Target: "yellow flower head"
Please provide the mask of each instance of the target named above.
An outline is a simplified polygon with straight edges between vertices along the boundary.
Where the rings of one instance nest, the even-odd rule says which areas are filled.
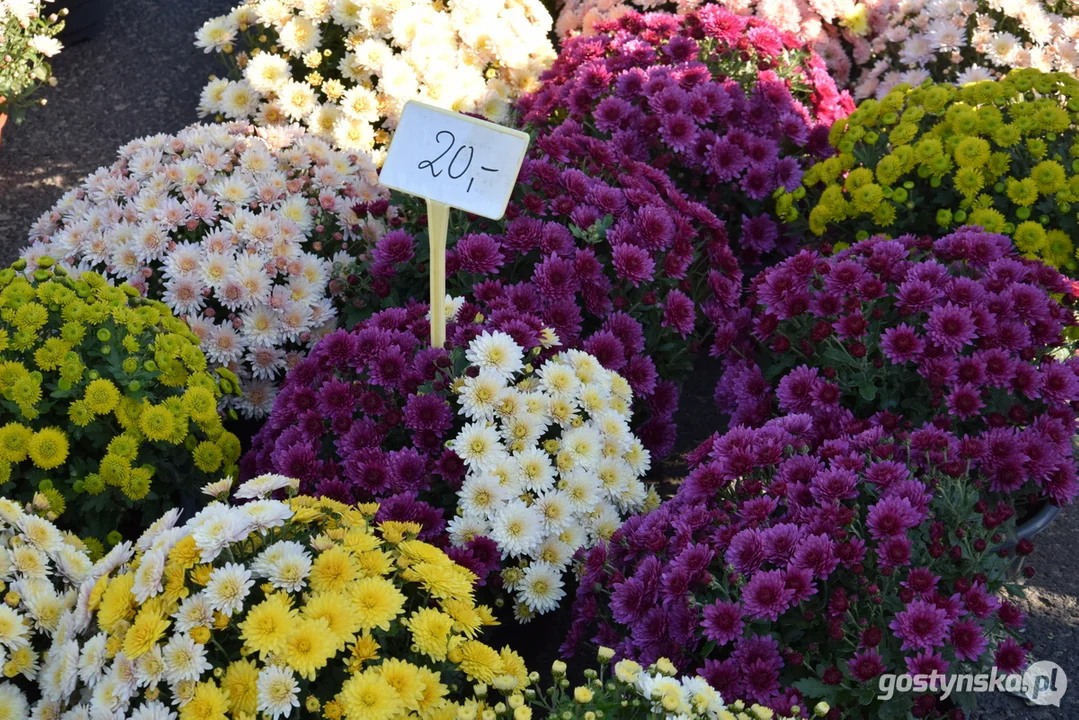
[[[233,714],[244,713],[252,715],[257,711],[257,684],[259,672],[258,667],[249,660],[241,659],[230,664],[225,673],[222,683],[222,689],[228,693],[229,701],[229,709]]]
[[[259,654],[260,658],[272,653],[279,653],[284,650],[292,627],[298,614],[289,604],[286,596],[275,593],[250,609],[244,621],[239,624],[242,639],[246,647]]]
[[[337,644],[327,622],[322,619],[302,618],[294,623],[285,643],[284,658],[288,665],[301,677],[307,680],[314,680],[316,673],[324,667],[329,659],[336,654]]]
[[[392,582],[380,577],[368,577],[357,581],[350,588],[350,598],[353,604],[359,625],[362,629],[369,630],[376,628],[388,631],[393,620],[403,612],[405,597]]]
[[[338,699],[342,703],[346,717],[350,720],[389,720],[399,715],[402,702],[397,692],[391,684],[376,671],[370,670],[353,675],[345,681]]]

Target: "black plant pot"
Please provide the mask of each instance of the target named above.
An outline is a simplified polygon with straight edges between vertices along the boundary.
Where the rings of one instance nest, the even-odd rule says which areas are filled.
[[[996,549],[1013,549],[1020,540],[1032,538],[1046,529],[1061,511],[1060,507],[1047,501],[1042,502],[1037,509],[1031,508],[1022,521],[1017,527],[1014,539],[1004,543]],[[1008,568],[1008,576],[1012,579],[1017,579],[1020,575],[1025,560],[1024,556],[1014,555]]]
[[[65,46],[70,46],[91,39],[97,35],[104,29],[106,19],[113,5],[113,0],[60,0],[56,3],[54,12],[66,7],[69,12],[65,20],[65,27],[58,37]]]

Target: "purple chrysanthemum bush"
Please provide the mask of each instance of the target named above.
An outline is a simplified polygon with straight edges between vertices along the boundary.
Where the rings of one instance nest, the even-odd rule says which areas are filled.
[[[737,308],[742,284],[741,271],[728,246],[724,225],[703,205],[686,199],[663,172],[624,155],[608,142],[588,137],[578,123],[568,122],[535,143],[535,157],[526,160],[504,222],[469,219],[455,212],[446,264],[447,288],[451,295],[469,295],[486,306],[504,312],[534,315],[555,332],[564,347],[582,349],[596,356],[605,368],[625,376],[639,402],[634,416],[645,445],[658,457],[669,453],[674,443],[673,415],[677,407],[677,386],[690,372],[692,359],[715,321]],[[351,300],[352,317],[362,318],[373,309],[393,307],[410,298],[426,297],[429,255],[423,211],[419,202],[405,200],[394,230],[381,237],[335,287]],[[393,208],[379,204],[372,210],[387,213]]]
[[[476,573],[480,586],[489,583],[515,593],[515,614],[522,621],[557,608],[564,595],[564,579],[577,553],[611,537],[628,514],[659,503],[639,479],[649,469],[650,455],[628,425],[634,392],[624,377],[604,368],[596,357],[580,350],[560,351],[539,316],[460,300],[451,304],[446,347],[431,348],[427,304],[381,311],[350,331],[338,330],[317,343],[309,356],[288,373],[271,415],[242,462],[243,476],[274,473],[299,479],[300,492],[348,503],[379,502],[377,519],[416,522],[422,527],[420,538],[445,548],[453,559]]]
[[[987,444],[928,424],[912,431],[890,431],[878,424],[818,445],[812,440],[813,417],[797,413],[769,421],[759,429],[739,427],[710,439],[691,455],[692,471],[676,495],[651,513],[630,518],[607,545],[590,551],[574,608],[574,626],[562,650],[572,654],[584,640],[615,648],[618,654],[646,664],[667,656],[683,671],[698,673],[723,694],[767,704],[782,714],[827,699],[835,717],[861,716],[881,709],[876,678],[883,673],[971,672],[993,663],[1004,673],[1023,668],[1029,646],[1018,641],[1024,614],[1006,597],[1008,553],[994,550],[1007,539],[1013,521],[985,503],[972,479],[992,460]],[[934,695],[907,695],[889,700],[889,717],[938,715]]]
[[[536,144],[542,147],[543,137],[568,123],[579,124],[586,135],[612,146],[629,158],[662,170],[682,192],[703,203],[727,224],[732,243],[743,261],[755,265],[764,255],[789,254],[798,243],[768,211],[768,201],[778,188],[797,188],[804,169],[834,152],[826,140],[831,123],[855,109],[849,94],[839,92],[820,57],[796,38],[759,19],[743,17],[715,4],[682,16],[661,13],[643,14],[632,11],[596,27],[597,35],[567,38],[552,68],[543,75],[540,89],[517,102],[524,121],[541,132]]]
[[[1011,500],[1046,497],[1056,504],[1070,503],[1078,490],[1072,444],[1079,398],[1079,358],[1060,359],[1066,331],[1075,325],[1073,284],[1049,266],[1019,257],[1008,238],[967,227],[942,238],[870,238],[828,257],[807,249],[754,278],[744,310],[717,332],[712,351],[729,363],[715,396],[735,424],[758,425],[776,412],[810,413],[822,438],[848,425],[854,418],[908,430],[926,423],[976,439],[989,450],[979,480],[989,492],[1011,496]]]
[[[688,375],[703,340],[739,306],[743,277],[740,262],[727,241],[731,230],[743,262],[757,263],[763,254],[790,253],[792,242],[765,208],[777,187],[796,188],[805,166],[828,155],[827,127],[852,109],[849,97],[839,94],[817,57],[769,26],[754,21],[746,41],[746,20],[720,8],[707,8],[686,17],[629,14],[598,37],[572,39],[538,92],[520,102],[521,116],[536,132],[504,220],[497,222],[454,214],[446,268],[448,291],[540,315],[567,347],[587,350],[629,381],[639,402],[635,417],[642,440],[657,458],[669,454],[675,440],[676,388]],[[389,231],[340,274],[334,288],[350,300],[352,318],[425,296],[429,258],[423,204],[395,196],[391,206],[379,201],[360,209],[388,219]]]

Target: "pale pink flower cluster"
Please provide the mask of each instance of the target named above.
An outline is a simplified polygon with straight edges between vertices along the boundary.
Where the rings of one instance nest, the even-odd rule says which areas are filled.
[[[551,64],[556,54],[548,37],[552,24],[551,15],[539,0],[450,0],[440,4],[428,0],[245,0],[228,14],[208,20],[196,35],[196,45],[208,52],[221,52],[237,71],[232,79],[212,79],[201,95],[199,113],[267,125],[297,122],[343,149],[371,152],[378,165],[404,104],[410,99],[463,112],[476,113],[496,122],[505,121],[514,98],[536,88],[539,74]]]
[[[265,417],[272,405],[278,381],[320,336],[335,327],[336,313],[328,292],[333,263],[347,261],[350,243],[385,233],[385,228],[364,211],[365,204],[386,199],[388,191],[378,185],[374,164],[368,156],[349,155],[298,129],[258,130],[241,123],[226,125],[193,125],[172,136],[163,134],[139,139],[121,147],[116,163],[96,171],[33,224],[25,256],[35,268],[35,259],[47,254],[76,272],[96,270],[117,281],[128,281],[147,296],[162,301],[191,326],[212,366],[229,368],[241,378],[244,394],[233,401],[247,417]]]
[[[597,22],[616,19],[629,10],[644,12],[662,11],[687,14],[706,4],[718,4],[739,15],[760,17],[782,31],[796,35],[822,56],[838,85],[845,86],[856,74],[857,68],[870,62],[874,51],[873,39],[887,29],[887,19],[898,0],[725,0],[719,3],[709,3],[702,0],[675,0],[671,3],[660,0],[565,0],[556,23],[556,33],[563,38],[579,33],[592,34]]]
[[[876,41],[877,60],[862,75],[854,89],[856,97],[882,96],[899,83],[919,84],[926,79],[959,84],[1000,77],[1012,68],[1031,68],[1075,74],[1079,68],[1079,18],[1053,12],[1039,0],[901,0],[888,19],[888,28]],[[1067,3],[1059,6],[1062,10],[1071,6]]]

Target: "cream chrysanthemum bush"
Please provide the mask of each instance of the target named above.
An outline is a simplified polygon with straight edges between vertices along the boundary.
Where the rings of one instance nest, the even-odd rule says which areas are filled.
[[[539,75],[555,57],[547,35],[553,24],[549,13],[539,0],[451,0],[444,4],[421,0],[247,0],[227,14],[210,20],[196,34],[196,45],[208,52],[220,52],[230,67],[232,79],[212,79],[201,94],[200,113],[235,119],[251,119],[258,125],[300,123],[344,149],[372,151],[379,163],[405,102],[412,99],[501,121],[507,116],[511,102],[522,93],[535,89]]]
[[[496,543],[505,560],[502,573],[505,588],[516,595],[515,615],[522,622],[557,608],[564,596],[563,577],[578,550],[609,539],[627,515],[659,501],[639,479],[649,468],[649,454],[629,428],[632,391],[623,377],[604,368],[594,356],[572,349],[547,360],[537,371],[527,364],[523,350],[508,334],[484,332],[470,344],[465,356],[476,370],[457,383],[461,414],[468,421],[449,445],[465,463],[468,472],[458,494],[458,514],[447,526],[453,544],[463,547],[475,537],[486,536]]]
[[[418,524],[372,521],[377,505],[348,506],[326,498],[269,499],[274,494],[292,492],[299,482],[279,475],[264,475],[242,484],[232,498],[245,504],[214,502],[180,526],[177,510],[165,515],[133,545],[120,545],[81,586],[74,608],[62,615],[40,677],[41,699],[34,707],[35,717],[211,720],[224,719],[326,718],[333,720],[402,720],[419,717],[431,720],[480,720],[501,697],[520,706],[531,680],[522,658],[510,649],[495,650],[478,639],[484,627],[495,623],[491,609],[473,602],[474,575],[433,546],[415,539]],[[472,682],[490,686],[490,692],[472,698]],[[227,493],[228,481],[207,489]]]
[[[37,221],[30,231],[31,245],[22,253],[33,269],[38,257],[51,256],[73,271],[95,270],[118,282],[128,282],[146,296],[163,302],[192,328],[212,367],[227,367],[240,378],[243,394],[230,400],[249,418],[267,415],[276,393],[277,381],[321,335],[335,327],[337,313],[328,293],[333,261],[343,261],[354,242],[384,233],[383,220],[373,221],[364,209],[368,203],[384,201],[389,192],[378,185],[375,167],[367,155],[346,154],[298,128],[256,129],[244,123],[223,125],[192,125],[176,135],[157,135],[136,140],[120,148],[118,161],[90,175]]]
[[[1038,0],[901,0],[886,20],[886,29],[874,42],[874,61],[854,87],[856,98],[883,97],[900,82],[916,86],[927,80],[959,84],[999,78],[1015,68],[1033,68],[1047,72],[1056,71],[1074,75],[1079,71],[1079,14],[1071,3],[1045,2]]]
[[[93,564],[85,546],[75,536],[60,532],[49,520],[34,514],[34,502],[25,510],[10,499],[0,498],[0,585],[4,601],[0,606],[0,661],[5,679],[0,681],[0,718],[29,718],[29,703],[36,698],[43,652],[47,650],[64,614],[75,606],[78,586],[92,573]],[[39,505],[47,507],[48,502],[41,498]]]

